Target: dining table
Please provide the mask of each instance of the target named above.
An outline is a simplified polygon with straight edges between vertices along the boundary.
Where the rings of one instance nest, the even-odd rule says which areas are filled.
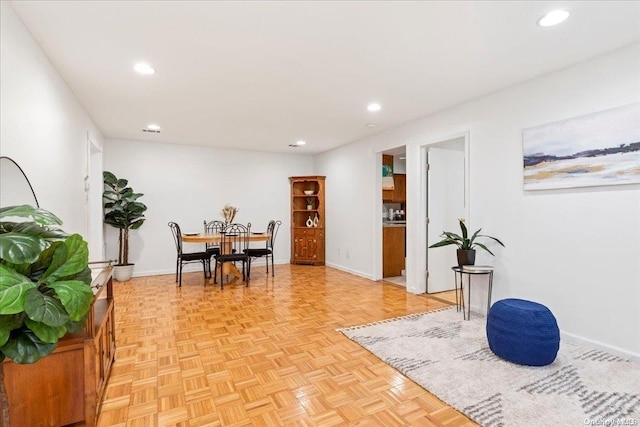
[[[182,233],[182,241],[185,243],[217,244],[221,245],[220,252],[226,254],[232,252],[231,241],[226,247],[222,247],[223,234],[219,233]],[[222,270],[221,274],[230,275],[235,277],[229,282],[232,283],[243,277],[243,275],[232,262],[225,262],[222,266]],[[267,241],[271,237],[270,233],[262,232],[251,232],[249,235],[249,242]],[[211,278],[209,282],[210,284],[214,282],[214,278]]]

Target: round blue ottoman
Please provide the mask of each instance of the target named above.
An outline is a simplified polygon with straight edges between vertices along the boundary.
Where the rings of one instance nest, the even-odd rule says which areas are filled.
[[[497,356],[517,364],[533,366],[542,366],[550,364],[555,360],[559,347],[560,337],[556,319],[547,307],[535,302],[518,299],[504,299],[493,304],[487,316],[486,333],[490,348]]]

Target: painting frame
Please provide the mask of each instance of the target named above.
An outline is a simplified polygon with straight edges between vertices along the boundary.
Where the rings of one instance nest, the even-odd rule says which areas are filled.
[[[633,103],[524,129],[522,133],[523,153],[523,187],[525,191],[632,184],[640,184],[640,103]]]

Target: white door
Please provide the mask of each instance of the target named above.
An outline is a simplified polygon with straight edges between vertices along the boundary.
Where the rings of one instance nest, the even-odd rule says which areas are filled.
[[[455,231],[459,230],[458,218],[464,217],[465,208],[464,201],[465,197],[464,186],[464,151],[459,149],[459,144],[452,144],[450,148],[430,147],[428,151],[429,170],[427,176],[427,209],[429,221],[427,225],[427,247],[441,240],[440,236],[444,230],[449,231]],[[428,273],[427,286],[427,293],[434,293],[455,289],[455,277],[451,269],[456,263],[456,246],[451,245],[427,250],[427,269]],[[441,147],[447,147],[445,142]]]

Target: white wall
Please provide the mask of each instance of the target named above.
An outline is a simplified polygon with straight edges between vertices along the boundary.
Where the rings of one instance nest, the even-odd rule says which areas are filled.
[[[640,46],[636,44],[563,70],[533,80],[320,155],[316,159],[316,173],[327,175],[327,259],[330,264],[348,271],[356,270],[366,276],[374,274],[376,260],[371,256],[373,244],[377,244],[374,216],[378,210],[373,169],[376,163],[374,152],[383,146],[393,147],[404,141],[407,145],[408,269],[424,251],[424,237],[415,233],[420,218],[411,215],[412,207],[419,203],[422,189],[415,179],[420,168],[417,145],[470,131],[470,225],[502,240],[507,247],[497,249],[495,258],[479,253],[478,264],[493,263],[496,267],[493,300],[514,297],[534,300],[545,304],[553,311],[565,336],[585,340],[640,357],[640,185],[633,185],[532,192],[523,192],[522,132],[525,128],[640,101]],[[349,259],[337,255],[337,248],[349,246],[353,255]],[[408,272],[409,281],[416,277]]]
[[[69,232],[82,234],[87,240],[89,235],[83,178],[87,164],[87,132],[98,145],[102,145],[102,135],[13,10],[8,2],[1,1],[0,9],[0,154],[13,158],[23,169],[31,182],[41,207],[51,211],[64,220],[63,228]]]
[[[104,153],[104,169],[113,172],[118,178],[127,178],[134,191],[145,194],[139,200],[147,205],[146,221],[141,228],[130,232],[130,261],[136,264],[134,276],[174,273],[176,252],[168,222],[173,221],[179,224],[183,232],[203,230],[203,220],[223,220],[220,211],[227,202],[240,208],[234,222],[246,223],[251,222],[253,231],[265,231],[269,219],[280,219],[283,223],[277,236],[274,259],[276,263],[288,263],[290,259],[290,195],[289,176],[313,174],[313,157],[301,155],[265,153],[174,144],[106,139]],[[117,258],[117,234],[115,228],[107,226],[107,257]],[[202,245],[187,245],[185,251],[202,250]],[[199,269],[197,263],[185,267],[184,271]]]

